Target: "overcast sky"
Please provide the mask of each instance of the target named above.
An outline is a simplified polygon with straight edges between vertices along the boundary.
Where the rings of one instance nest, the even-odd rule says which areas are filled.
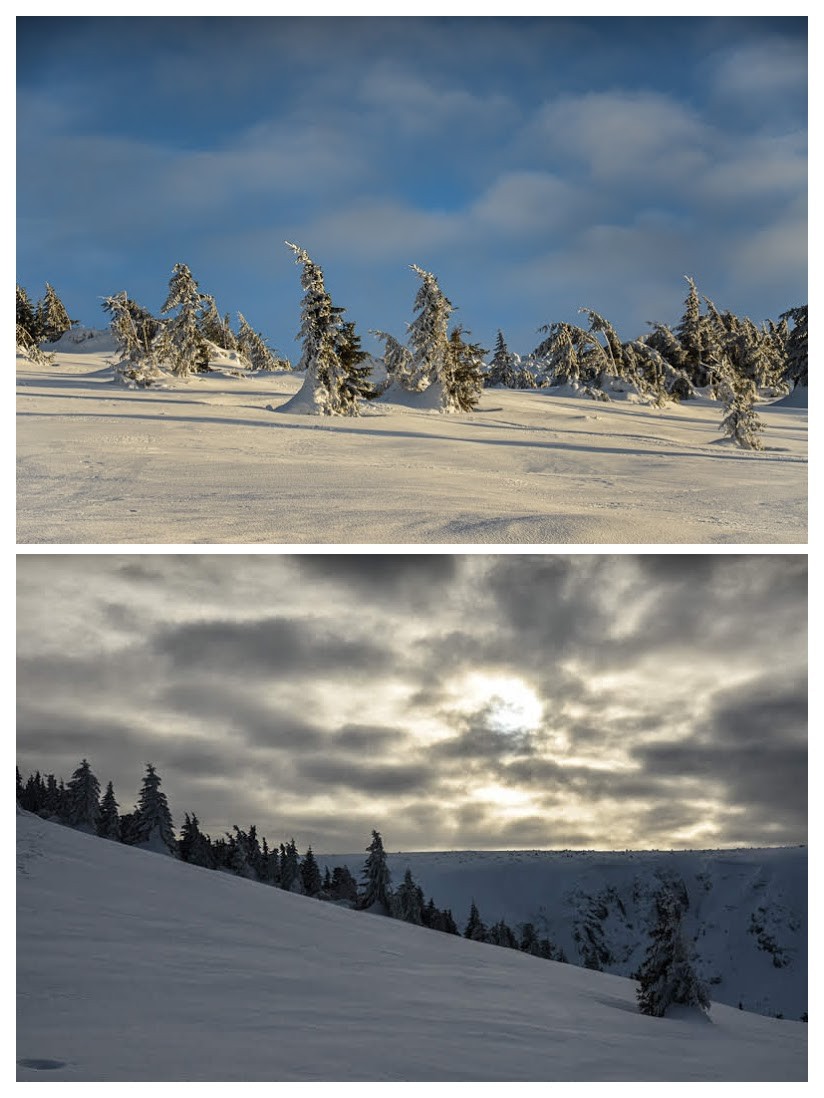
[[[36,768],[67,778],[85,756],[103,785],[111,779],[123,811],[133,808],[147,761],[158,767],[177,827],[191,811],[213,837],[254,822],[271,843],[290,838],[326,854],[362,851],[373,827],[381,831],[388,849],[701,847],[786,844],[806,841],[806,557],[802,556],[516,556],[18,556],[18,762],[24,778]]]
[[[18,17],[18,281],[37,299],[49,280],[76,319],[90,326],[106,326],[99,299],[123,289],[155,312],[163,303],[174,263],[185,261],[224,313],[240,311],[284,353],[294,356],[302,290],[285,238],[302,244],[325,270],[327,286],[374,351],[368,328],[385,329],[403,339],[417,285],[410,262],[435,271],[462,324],[488,348],[500,326],[512,348],[524,353],[536,347],[538,326],[556,320],[576,321],[582,304],[610,317],[626,340],[644,333],[647,321],[677,321],[690,274],[719,306],[763,320],[807,300],[807,18],[149,18]]]

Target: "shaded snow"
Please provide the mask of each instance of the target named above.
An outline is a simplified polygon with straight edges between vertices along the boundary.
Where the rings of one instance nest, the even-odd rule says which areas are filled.
[[[474,1080],[800,1080],[806,1077],[807,1026],[713,1005],[710,1024],[699,1023],[693,1013],[657,1019],[638,1014],[632,981],[554,963],[316,901],[78,833],[26,814],[17,814],[17,1059],[19,1080],[208,1080],[443,1081]]]
[[[638,968],[646,948],[653,911],[653,898],[662,877],[684,880],[689,904],[683,925],[696,953],[699,974],[709,982],[712,999],[734,1006],[741,1002],[746,1010],[797,1019],[808,1010],[807,965],[807,848],[789,848],[699,851],[468,851],[388,854],[388,862],[395,887],[408,869],[437,907],[451,909],[459,929],[463,930],[473,899],[487,927],[503,918],[513,929],[525,922],[533,922],[538,932],[563,949],[570,963],[583,964],[582,943],[574,935],[585,935],[592,907],[606,913],[595,931],[612,956],[604,970],[627,977]],[[321,868],[347,864],[357,879],[364,855],[316,855]]]
[[[111,355],[85,351],[81,343],[46,368],[18,359],[18,542],[23,543],[417,543],[454,544],[801,543],[807,540],[807,414],[803,409],[758,405],[765,428],[763,453],[718,446],[722,407],[704,398],[659,410],[625,401],[605,403],[537,391],[486,390],[473,413],[445,415],[384,400],[367,403],[360,417],[279,416],[304,383],[303,375],[291,372],[244,375],[227,370],[168,382],[163,389],[126,390],[112,382]]]

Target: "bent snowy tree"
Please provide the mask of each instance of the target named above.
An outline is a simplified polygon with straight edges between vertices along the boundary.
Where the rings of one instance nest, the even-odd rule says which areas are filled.
[[[362,356],[355,342],[354,325],[345,323],[340,318],[344,310],[334,306],[324,283],[323,271],[300,246],[287,241],[286,245],[295,253],[296,262],[302,265],[301,283],[304,290],[299,337],[302,342],[302,354],[297,369],[307,371],[301,391],[279,410],[320,415],[355,415],[359,413],[359,399],[372,391],[367,378],[368,369],[362,366]]]

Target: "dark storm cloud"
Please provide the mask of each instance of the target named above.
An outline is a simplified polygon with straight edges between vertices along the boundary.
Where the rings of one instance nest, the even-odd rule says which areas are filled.
[[[319,555],[307,554],[295,559],[296,567],[302,576],[333,583],[382,602],[398,599],[429,602],[433,598],[440,597],[442,591],[455,578],[458,566],[455,556],[438,554],[396,555],[383,554]]]
[[[805,687],[800,683],[793,689],[752,685],[725,693],[716,703],[706,725],[689,738],[651,744],[636,748],[633,753],[648,774],[681,779],[701,779],[709,786],[721,786],[725,803],[778,813],[802,825],[806,817],[807,781],[807,704]]]
[[[323,787],[344,787],[356,792],[383,795],[391,795],[431,789],[436,782],[436,774],[433,768],[425,764],[416,762],[390,764],[368,763],[332,758],[316,758],[297,761],[296,770],[299,777],[311,785]]]
[[[160,700],[188,717],[201,720],[215,728],[238,735],[247,746],[271,748],[286,751],[319,749],[326,741],[323,731],[291,709],[274,704],[256,701],[247,691],[236,689],[224,682],[215,683],[199,680],[173,684],[163,692]]]
[[[346,675],[377,671],[386,667],[388,660],[386,649],[366,641],[353,640],[308,623],[285,618],[268,618],[244,622],[217,620],[184,624],[165,629],[156,637],[155,646],[180,669],[219,670],[255,677],[262,672],[275,675],[318,674]]]

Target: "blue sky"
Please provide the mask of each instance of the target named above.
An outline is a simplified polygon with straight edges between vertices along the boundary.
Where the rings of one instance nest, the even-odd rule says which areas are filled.
[[[761,18],[183,18],[17,17],[18,192],[17,279],[35,299],[49,280],[81,323],[102,328],[101,297],[123,289],[154,312],[162,306],[173,264],[185,261],[224,313],[240,311],[283,352],[295,358],[301,293],[298,271],[283,240],[300,242],[325,271],[327,286],[374,351],[368,328],[383,328],[403,339],[417,285],[410,263],[435,271],[461,322],[487,348],[501,327],[511,348],[526,353],[537,344],[540,324],[574,319],[583,304],[609,316],[625,340],[642,334],[649,320],[677,321],[690,273],[717,304],[761,321],[807,299],[806,19]]]

